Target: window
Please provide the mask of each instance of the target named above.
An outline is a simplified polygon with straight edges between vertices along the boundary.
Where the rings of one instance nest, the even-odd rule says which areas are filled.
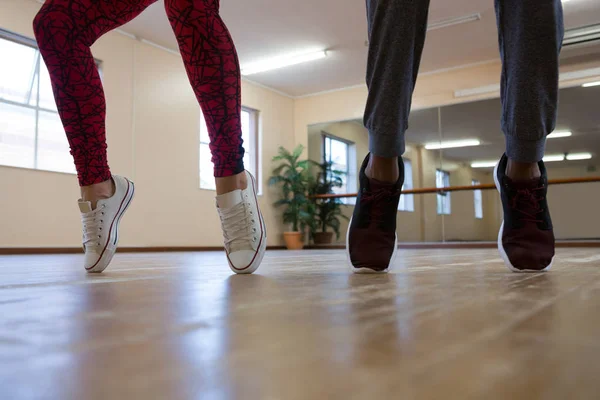
[[[325,162],[333,162],[331,169],[341,171],[345,174],[341,178],[343,182],[342,186],[334,189],[334,193],[338,194],[351,193],[356,191],[356,177],[354,172],[357,168],[351,164],[356,159],[355,152],[355,147],[354,143],[325,134],[323,134],[323,153]],[[345,198],[341,200],[346,204],[354,204],[355,198]]]
[[[437,194],[437,213],[441,215],[449,215],[451,212],[451,200],[449,192],[443,192]],[[450,187],[449,172],[441,170],[436,170],[436,188]]]
[[[398,209],[400,211],[405,211],[414,212],[414,194],[401,194]],[[413,180],[412,165],[410,160],[404,160],[404,172],[405,178],[403,188],[405,190],[409,190],[413,189]]]
[[[243,161],[245,167],[260,183],[258,163],[258,111],[247,108],[243,108],[241,113],[242,133],[242,137],[245,151]],[[204,117],[201,112],[200,125],[200,155],[199,159],[200,177],[200,188],[212,190],[216,189],[214,177],[212,158],[209,146],[210,140],[206,123]]]
[[[478,189],[474,191],[474,202],[475,218],[478,219],[482,219],[483,217],[482,193],[482,191]],[[472,180],[472,184],[473,186],[478,185],[481,183],[477,180]]]
[[[0,165],[37,169],[61,172],[75,173],[75,166],[69,150],[69,145],[55,103],[47,69],[41,57],[34,40],[19,36],[0,29],[0,58],[6,62],[0,62]]]

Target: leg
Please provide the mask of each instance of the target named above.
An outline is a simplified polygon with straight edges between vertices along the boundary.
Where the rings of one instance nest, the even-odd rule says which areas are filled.
[[[369,130],[369,141],[370,153],[364,161],[360,171],[360,188],[352,219],[348,230],[347,249],[353,272],[386,272],[390,267],[397,249],[396,230],[396,214],[404,177],[404,169],[401,157],[404,151],[404,135],[407,128],[413,90],[417,76],[426,33],[429,0],[366,0],[369,35],[369,52],[366,79],[369,91],[364,118],[365,127]]]
[[[367,167],[367,175],[381,181],[396,182],[398,175],[397,158],[404,153],[404,135],[408,125],[408,120],[414,87],[416,81],[427,28],[429,0],[366,0],[369,40],[369,51],[367,67],[367,84],[369,91],[364,117],[364,123],[369,132],[370,151],[372,156]]]
[[[103,34],[131,20],[156,0],[47,0],[33,21],[35,35],[42,55],[49,71],[58,110],[66,132],[74,159],[82,192],[82,198],[79,202],[83,228],[83,242],[85,253],[84,267],[89,272],[101,272],[108,266],[117,248],[119,223],[132,200],[134,191],[132,182],[117,175],[112,176],[107,161],[105,130],[105,100],[101,82],[90,47]]]
[[[241,80],[239,64],[234,44],[226,27],[219,15],[219,0],[164,0],[168,17],[178,41],[180,50],[190,82],[203,111],[211,141],[210,145],[216,181],[218,211],[221,219],[226,252],[230,268],[236,273],[251,273],[257,269],[261,262],[266,248],[266,231],[263,218],[258,206],[256,192],[256,182],[250,174],[244,170],[243,159],[244,153],[241,126]]]
[[[80,186],[85,187],[82,191],[83,198],[96,192],[101,198],[112,195],[111,173],[107,161],[105,130],[105,99],[102,85],[90,47],[103,34],[122,25],[135,17],[156,0],[114,0],[110,1],[80,0],[47,0],[35,18],[33,24],[36,37],[43,58],[48,68],[59,113],[68,138],[78,174]],[[98,198],[89,198],[95,202]]]
[[[562,4],[560,0],[495,0],[498,26],[500,52],[503,64],[501,82],[502,114],[502,129],[506,137],[506,153],[509,160],[536,166],[543,157],[546,136],[554,130],[556,120],[558,96],[559,56],[564,34]]]
[[[495,0],[498,26],[500,51],[503,64],[501,82],[502,126],[506,139],[506,153],[499,162],[495,172],[495,180],[503,202],[504,220],[498,237],[498,247],[507,266],[514,271],[542,271],[550,268],[554,254],[554,240],[553,229],[547,201],[547,177],[543,159],[546,137],[555,128],[558,100],[559,56],[564,32],[561,0]]]
[[[236,189],[244,189],[247,185],[243,162],[244,151],[241,128],[241,75],[235,46],[226,26],[219,15],[219,0],[165,0],[166,11],[179,44],[180,50],[190,82],[204,114],[211,141],[211,149],[218,194],[223,194]]]

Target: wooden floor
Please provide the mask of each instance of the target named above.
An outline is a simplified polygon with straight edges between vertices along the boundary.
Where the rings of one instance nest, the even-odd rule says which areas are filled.
[[[82,269],[80,255],[0,256],[0,400],[40,399],[142,399],[261,400],[366,399],[599,399],[600,393],[600,254],[598,249],[560,249],[552,271],[544,274],[514,274],[505,269],[494,249],[469,250],[402,250],[391,275],[353,275],[347,270],[343,251],[269,252],[256,276],[232,276],[221,253],[118,254],[111,268],[101,275],[86,275]]]

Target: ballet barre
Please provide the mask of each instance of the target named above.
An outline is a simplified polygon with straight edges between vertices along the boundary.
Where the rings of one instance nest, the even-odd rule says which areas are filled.
[[[452,186],[440,188],[421,188],[405,190],[402,190],[401,194],[417,194],[440,193],[475,190],[487,190],[496,189],[495,184],[478,184],[480,185],[457,186]],[[553,179],[548,181],[549,185],[567,184],[586,183],[600,182],[600,176],[596,176],[592,177],[567,178],[559,179]],[[344,198],[356,197],[358,193],[349,193],[345,194],[335,194],[315,195],[310,197],[317,199]]]

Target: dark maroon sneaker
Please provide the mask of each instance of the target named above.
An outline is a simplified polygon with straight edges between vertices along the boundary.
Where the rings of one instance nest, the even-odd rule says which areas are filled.
[[[546,170],[543,162],[539,161],[540,178],[523,181],[512,181],[505,173],[508,159],[504,154],[495,169],[494,176],[496,186],[501,196],[504,214],[504,220],[501,226],[498,237],[498,248],[502,257],[508,268],[515,272],[533,271],[537,272],[550,270],[555,252],[555,241],[552,223],[546,198],[548,185]]]
[[[358,273],[371,272],[387,272],[393,261],[397,249],[396,218],[401,189],[404,181],[404,168],[403,161],[399,157],[399,178],[396,183],[390,184],[381,182],[368,178],[365,174],[365,169],[368,163],[370,155],[367,155],[362,165],[359,176],[360,188],[347,235],[347,252],[353,270]]]

